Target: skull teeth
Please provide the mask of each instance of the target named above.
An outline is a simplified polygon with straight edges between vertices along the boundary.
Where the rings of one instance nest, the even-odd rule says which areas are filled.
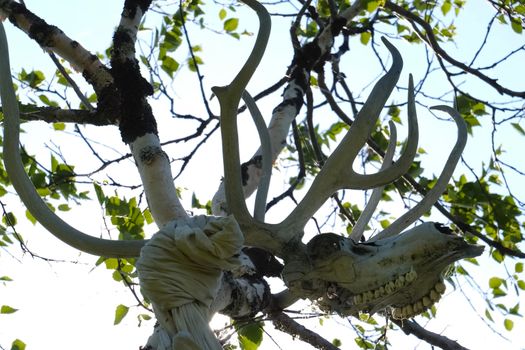
[[[417,274],[415,270],[412,267],[411,269],[405,276],[405,278],[408,283],[412,282],[417,278]]]
[[[430,290],[429,294],[423,297],[419,300],[412,304],[410,304],[400,307],[396,307],[392,309],[392,317],[395,319],[403,319],[410,318],[419,314],[430,308],[434,304],[439,300],[444,293],[446,288],[445,284],[441,280]]]
[[[434,290],[436,289],[432,289],[431,291],[430,289],[430,293],[429,295],[431,300],[434,302],[438,301],[441,297],[441,295],[436,291]]]
[[[434,287],[436,291],[440,294],[444,294],[446,287],[444,283],[440,281],[441,282],[436,283],[435,287]]]
[[[363,292],[353,297],[354,304],[365,304],[379,298],[392,294],[397,291],[401,289],[411,283],[417,278],[417,274],[415,270],[411,267],[410,271],[403,275],[400,275],[392,281],[390,281],[376,289]]]

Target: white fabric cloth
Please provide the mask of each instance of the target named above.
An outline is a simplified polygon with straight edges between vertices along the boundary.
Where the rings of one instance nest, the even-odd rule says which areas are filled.
[[[223,270],[231,270],[239,265],[238,255],[244,240],[238,224],[232,216],[224,217],[196,216],[183,221],[175,221],[168,224],[155,234],[143,248],[136,264],[142,292],[152,302],[158,320],[174,338],[173,345],[180,341],[176,339],[179,332],[188,333],[202,349],[223,349],[208,326],[209,318],[209,308],[215,297],[219,286]],[[182,340],[188,336],[180,334]]]

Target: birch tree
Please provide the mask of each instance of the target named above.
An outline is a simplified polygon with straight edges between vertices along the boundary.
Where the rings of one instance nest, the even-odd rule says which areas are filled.
[[[116,30],[108,35],[112,45],[104,54],[94,52],[31,9],[30,3],[0,0],[0,10],[4,18],[46,51],[57,67],[52,78],[37,70],[15,72],[9,67],[8,38],[0,36],[3,139],[2,195],[11,200],[19,198],[27,209],[26,217],[75,249],[98,257],[96,265],[113,261],[117,279],[135,295],[145,314],[158,320],[149,339],[144,340],[144,349],[218,349],[235,347],[258,348],[264,331],[271,325],[318,349],[337,349],[342,343],[306,328],[293,317],[294,304],[303,299],[317,315],[331,315],[367,325],[383,324],[372,329],[357,327],[355,341],[359,348],[389,348],[389,333],[396,327],[432,345],[447,349],[464,349],[461,341],[424,329],[417,320],[436,317],[442,295],[460,280],[488,285],[487,307],[483,315],[489,324],[498,313],[509,332],[520,313],[517,301],[523,288],[523,191],[518,187],[524,171],[510,160],[516,151],[497,136],[504,129],[523,139],[523,90],[512,81],[499,77],[510,62],[523,57],[525,45],[515,38],[522,34],[525,9],[518,1],[489,1],[494,17],[479,26],[483,35],[473,57],[457,57],[449,44],[455,39],[455,20],[465,8],[465,1],[327,1],[214,3],[125,0],[120,14],[100,14],[114,19]],[[58,133],[73,130],[98,163],[88,173],[78,173],[76,164],[58,151],[51,149],[51,168],[26,151],[26,145],[20,143],[20,128],[39,120],[52,124]],[[224,171],[215,193],[204,200],[194,194],[188,206],[178,178],[212,137],[221,137],[222,160],[209,160]],[[203,58],[207,43],[193,44],[193,35],[216,31],[246,52],[246,58],[223,86],[209,87]],[[248,90],[269,44],[272,22],[285,18],[289,28],[279,39],[289,43],[291,59],[276,83],[252,96]],[[120,236],[116,240],[68,223],[57,214],[92,198],[97,201]],[[435,149],[422,149],[418,142],[426,124],[417,125],[422,110],[442,121],[442,132],[454,139],[436,176],[424,170]],[[179,113],[175,95],[186,84],[178,79],[182,71],[192,72],[197,79],[203,114]],[[495,264],[506,264],[508,273],[483,282],[474,280],[468,271],[485,250]],[[128,151],[115,159],[101,154],[97,145],[111,143],[95,136],[102,125],[117,128]],[[5,209],[1,243],[11,249],[34,250],[16,230],[16,214]],[[249,159],[241,159],[243,129],[238,126],[240,118],[252,118],[259,146]],[[132,160],[141,179],[138,186],[125,185],[125,174],[116,180],[106,168],[118,169],[123,160]],[[481,164],[473,164],[464,152],[469,137],[491,145]],[[356,86],[350,73],[355,65],[365,71],[371,63],[378,67],[369,89]],[[188,122],[195,129],[170,140],[170,129],[160,127],[159,108],[169,109],[173,130]],[[514,47],[496,56],[486,55],[495,31],[503,31]],[[231,334],[213,332],[208,323],[218,313],[232,319]],[[421,68],[404,64],[403,48],[409,44],[418,48]],[[269,184],[273,174],[295,171],[281,193]],[[259,22],[254,33],[241,30],[243,21]],[[275,103],[267,116],[258,107],[269,99]],[[175,162],[168,150],[183,149],[186,154]],[[400,210],[389,213],[383,203],[394,200]],[[279,278],[284,287],[277,291],[268,278]],[[272,217],[275,208],[284,208],[287,213]],[[414,67],[422,76],[403,75]],[[489,139],[483,139],[483,128],[491,128]],[[213,28],[211,16],[218,17],[220,26]],[[179,57],[184,44],[188,52],[185,60]],[[398,138],[398,129],[406,130],[406,139]],[[11,347],[23,348],[23,342],[17,339]],[[438,79],[445,90],[432,89]],[[4,304],[2,314],[16,311]],[[145,234],[147,225],[155,226],[152,234]],[[367,57],[351,57],[365,49]]]

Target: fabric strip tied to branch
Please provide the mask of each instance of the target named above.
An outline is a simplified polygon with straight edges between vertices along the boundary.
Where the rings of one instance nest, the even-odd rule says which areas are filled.
[[[159,321],[174,338],[174,345],[180,335],[185,338],[195,332],[200,335],[190,338],[202,349],[222,349],[208,325],[211,316],[208,310],[215,297],[220,283],[223,270],[230,270],[239,266],[238,256],[244,240],[242,233],[233,216],[222,217],[196,216],[180,221],[174,221],[164,226],[162,230],[156,233],[142,249],[140,257],[136,264],[143,294],[151,300]],[[203,329],[209,329],[208,335],[203,337]]]

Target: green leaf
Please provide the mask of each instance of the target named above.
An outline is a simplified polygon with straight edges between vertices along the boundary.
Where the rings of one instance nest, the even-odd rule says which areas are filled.
[[[17,224],[17,220],[15,215],[11,212],[7,212],[2,218],[2,221],[5,225],[10,226],[14,226]]]
[[[17,309],[15,309],[10,306],[6,305],[2,305],[0,308],[0,314],[10,314],[14,313],[19,310]]]
[[[503,280],[501,278],[497,277],[491,277],[489,281],[489,287],[493,289],[500,287],[503,282]]]
[[[220,20],[224,20],[225,16],[226,18],[227,12],[225,9],[221,9],[219,12],[219,18]]]
[[[492,318],[491,314],[487,308],[485,311],[485,316],[489,321],[494,322],[493,318]]]
[[[57,102],[49,100],[49,98],[45,95],[39,95],[39,99],[45,104],[48,106],[54,107],[58,107],[60,105]]]
[[[380,221],[380,224],[382,228],[385,228],[389,226],[390,225],[390,221],[386,219],[384,219]]]
[[[104,262],[107,269],[113,270],[118,268],[119,265],[118,260],[119,259],[113,258],[107,258]]]
[[[61,204],[58,206],[58,210],[63,211],[69,211],[71,209],[68,204]]]
[[[256,350],[260,345],[262,341],[263,337],[263,330],[262,323],[256,322],[238,328],[238,336],[239,342],[241,349],[246,350]]]
[[[450,10],[452,6],[452,3],[448,0],[444,2],[441,7],[441,12],[442,10],[443,15],[446,15]]]
[[[59,122],[55,123],[53,123],[53,126],[54,130],[58,131],[62,131],[65,130],[66,126],[65,123]]]
[[[499,250],[494,250],[491,255],[493,259],[499,263],[503,262],[505,256],[498,251]]]
[[[518,287],[523,290],[525,290],[525,281],[521,280],[518,280],[517,283]]]
[[[9,282],[10,281],[14,281],[8,276],[2,276],[1,278],[0,276],[0,281],[5,281]]]
[[[26,344],[22,341],[18,339],[17,339],[15,340],[14,340],[11,346],[11,350],[25,350],[26,346]]]
[[[119,305],[118,305],[115,312],[115,316],[114,325],[118,325],[127,314],[129,310],[130,309],[126,306],[121,304]]]
[[[188,60],[188,64],[189,68],[192,72],[196,72],[197,70],[197,65],[203,64],[204,63],[202,59],[198,56],[194,55],[193,58],[189,58]]]
[[[509,319],[505,319],[504,322],[505,329],[508,331],[511,331],[512,330],[514,325],[513,321]]]
[[[335,338],[332,340],[332,344],[337,347],[341,347],[342,343],[340,339],[336,338]]]
[[[106,197],[100,185],[99,185],[95,183],[93,184],[94,186],[95,192],[100,205],[103,205],[105,201]]]
[[[123,277],[121,273],[119,272],[121,271],[115,270],[112,274],[112,278],[117,282],[121,282],[123,281]]]
[[[228,32],[231,32],[237,29],[239,20],[238,18],[228,18],[224,23],[224,30]]]
[[[519,313],[519,301],[516,305],[509,310],[509,314],[516,315],[516,316],[520,316]]]
[[[499,288],[494,288],[493,291],[493,295],[495,298],[500,297],[506,296],[508,294]]]
[[[27,219],[34,225],[36,225],[37,221],[31,213],[27,210],[26,209],[25,214]]]
[[[516,32],[517,34],[521,34],[523,30],[523,28],[519,20],[515,18],[511,18],[511,27],[515,33]]]
[[[310,75],[310,85],[316,87],[318,86],[318,82],[316,78],[317,77],[315,77],[312,75]]]
[[[164,56],[162,60],[161,68],[171,77],[173,77],[173,73],[179,68],[179,63],[174,59],[169,56]]]
[[[367,10],[368,12],[372,12],[378,8],[379,4],[377,1],[369,1],[367,4]]]
[[[143,213],[144,218],[147,224],[151,224],[155,221],[154,220],[151,213],[149,209],[145,209]]]
[[[521,135],[525,136],[525,130],[518,124],[520,123],[511,123],[511,124]]]
[[[374,344],[368,341],[361,337],[359,337],[354,339],[356,343],[360,348],[365,349],[373,349],[375,348]]]
[[[524,266],[523,262],[517,262],[515,265],[515,271],[516,273],[520,273],[523,272],[523,268]]]
[[[28,73],[23,69],[21,73],[19,73],[19,79],[27,83],[31,88],[35,88],[42,83],[45,79],[43,72],[36,70],[38,71],[33,71],[29,73]]]
[[[364,32],[360,34],[360,41],[363,45],[367,45],[371,38],[371,33],[369,32]]]
[[[150,320],[152,319],[151,315],[147,314],[140,314],[137,316],[144,320]]]

